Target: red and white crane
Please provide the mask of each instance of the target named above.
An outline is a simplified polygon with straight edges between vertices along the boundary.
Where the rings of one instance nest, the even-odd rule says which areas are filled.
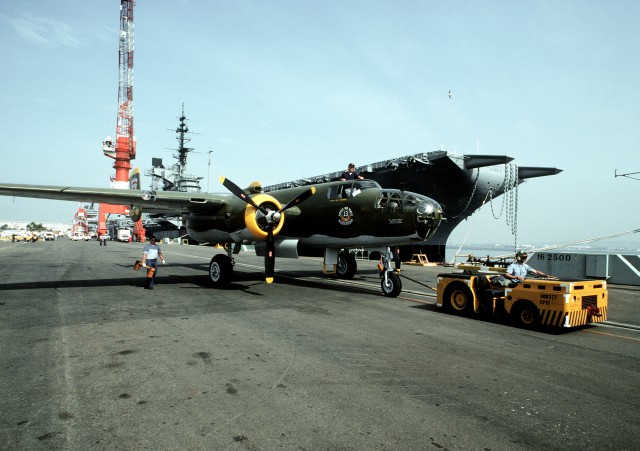
[[[89,229],[88,226],[88,220],[86,210],[82,205],[80,205],[74,216],[73,220],[72,229],[72,236],[79,234],[86,235]]]
[[[111,180],[113,189],[130,189],[130,173],[131,168],[130,161],[136,158],[136,141],[134,133],[133,87],[134,27],[134,18],[133,14],[134,0],[121,0],[120,11],[119,58],[118,107],[115,144],[111,137],[106,138],[102,146],[104,155],[115,160],[113,167],[116,171],[115,176]],[[106,214],[113,214],[130,215],[129,207],[109,204],[100,204],[99,211],[99,217],[98,234],[107,233],[106,224]],[[141,219],[137,218],[134,233],[140,241],[145,241],[145,233]]]

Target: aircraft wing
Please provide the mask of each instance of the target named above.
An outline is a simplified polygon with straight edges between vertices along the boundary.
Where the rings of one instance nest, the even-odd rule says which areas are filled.
[[[157,192],[141,190],[91,188],[81,187],[16,184],[0,184],[0,195],[7,196],[60,200],[71,201],[104,203],[120,205],[141,207],[144,213],[173,213],[177,215],[189,212],[205,212],[214,213],[227,203],[228,195],[222,194],[215,194],[161,191]]]

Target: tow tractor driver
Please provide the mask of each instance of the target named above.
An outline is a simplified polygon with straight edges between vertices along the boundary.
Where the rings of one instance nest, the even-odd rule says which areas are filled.
[[[516,254],[514,262],[508,266],[505,276],[508,279],[518,283],[522,281],[526,278],[528,273],[532,273],[543,278],[553,278],[553,277],[533,268],[527,264],[525,262],[528,256],[526,251],[519,250]]]

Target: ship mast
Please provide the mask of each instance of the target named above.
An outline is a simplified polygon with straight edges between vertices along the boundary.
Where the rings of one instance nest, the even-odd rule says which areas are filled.
[[[188,126],[186,124],[186,117],[184,113],[184,102],[182,105],[182,113],[179,119],[179,124],[176,130],[176,139],[178,142],[179,146],[177,150],[179,155],[173,157],[178,160],[179,170],[180,175],[183,176],[185,174],[187,162],[187,154],[194,149],[192,148],[185,147],[192,139],[186,135],[190,134]]]
[[[152,190],[156,190],[187,192],[201,192],[200,181],[203,177],[196,176],[192,174],[187,173],[187,158],[189,153],[194,151],[194,147],[188,147],[188,143],[192,140],[189,135],[194,134],[198,134],[190,131],[186,122],[188,121],[184,112],[184,104],[182,104],[182,113],[180,117],[178,126],[175,130],[178,149],[170,149],[177,151],[171,156],[178,161],[169,168],[164,167],[160,158],[152,158],[152,169],[147,171],[144,174],[152,177]],[[174,131],[172,128],[168,131]]]

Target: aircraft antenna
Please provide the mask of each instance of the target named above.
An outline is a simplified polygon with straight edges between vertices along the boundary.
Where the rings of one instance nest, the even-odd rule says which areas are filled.
[[[626,177],[635,180],[640,180],[640,178],[636,177],[640,174],[640,172],[619,173],[617,171],[617,168],[614,172],[614,174],[615,178],[620,177]]]
[[[211,149],[209,152],[208,150],[208,162],[207,181],[207,193],[211,192],[210,191],[209,182],[210,184],[210,174],[211,160],[211,156],[213,152]]]

